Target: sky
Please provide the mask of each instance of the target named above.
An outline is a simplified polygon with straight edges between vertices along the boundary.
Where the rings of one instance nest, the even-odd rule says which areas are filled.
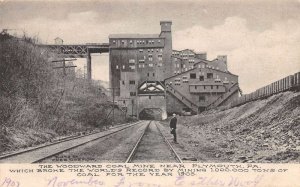
[[[272,82],[294,73],[300,71],[300,0],[225,0],[188,0],[184,1],[174,0],[145,0],[115,1],[117,0],[85,1],[20,1],[0,0],[0,31],[4,28],[16,29],[12,32],[25,32],[30,36],[39,37],[41,42],[49,44],[54,43],[54,38],[59,37],[63,39],[65,44],[90,43],[108,43],[108,34],[132,33],[158,34],[160,30],[159,21],[164,20],[172,20],[173,49],[179,50],[188,48],[201,52],[207,52],[208,59],[212,60],[218,55],[227,55],[229,71],[239,76],[240,86],[244,93],[248,93]],[[93,54],[92,59],[92,78],[108,81],[108,54]],[[85,63],[85,59],[77,59],[78,68],[82,68]]]

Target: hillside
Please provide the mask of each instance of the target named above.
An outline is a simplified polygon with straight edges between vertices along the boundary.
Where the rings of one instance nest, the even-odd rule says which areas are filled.
[[[198,115],[190,117],[186,116],[178,118],[178,135],[179,145],[183,147],[194,154],[198,161],[207,162],[253,162],[266,163],[270,162],[275,163],[285,162],[294,163],[292,162],[300,163],[300,93],[286,92],[269,97],[269,98],[248,103],[238,107],[223,111],[213,110],[215,111],[208,111]]]
[[[102,85],[93,84],[88,80],[75,77],[75,72],[67,71],[65,75],[64,72],[54,68],[61,65],[50,62],[59,59],[55,54],[47,53],[37,46],[36,47],[34,39],[25,37],[21,38],[16,38],[6,34],[1,34],[0,37],[0,154],[49,142],[59,137],[69,136],[96,129],[101,129],[114,123],[123,123],[128,120],[122,111],[116,108],[115,110],[115,118],[113,121],[111,113],[114,106],[109,102],[109,98],[104,94],[105,89]]]

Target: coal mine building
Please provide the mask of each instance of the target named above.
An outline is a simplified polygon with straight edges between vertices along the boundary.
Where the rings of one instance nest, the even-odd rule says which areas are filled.
[[[237,98],[239,93],[238,76],[229,72],[227,68],[227,57],[224,55],[217,56],[217,58],[211,61],[207,60],[207,55],[203,52],[196,52],[190,49],[180,50],[172,50],[172,40],[171,21],[160,21],[161,30],[159,34],[113,34],[109,35],[110,88],[115,88],[114,92],[116,100],[124,108],[125,106],[127,115],[131,116],[135,116],[141,119],[164,119],[169,115],[173,113],[187,115],[192,114],[196,114],[205,110],[224,105],[226,105],[236,98]]]

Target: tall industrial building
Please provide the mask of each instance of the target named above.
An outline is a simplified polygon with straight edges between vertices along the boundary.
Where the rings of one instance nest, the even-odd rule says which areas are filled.
[[[188,49],[180,51],[172,49],[172,42],[171,21],[160,21],[161,30],[160,34],[113,34],[109,36],[110,56],[109,55],[110,67],[110,87],[115,88],[116,101],[127,111],[127,114],[139,117],[147,110],[160,111],[160,118],[164,118],[169,114],[174,112],[180,114],[198,113],[204,110],[226,104],[238,96],[239,87],[238,84],[238,76],[231,73],[227,70],[227,61],[226,56],[219,56],[215,59],[211,61],[206,60],[206,53],[197,53],[192,50]]]

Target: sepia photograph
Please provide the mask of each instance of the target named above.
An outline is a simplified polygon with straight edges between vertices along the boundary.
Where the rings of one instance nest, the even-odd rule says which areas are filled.
[[[255,0],[251,1],[231,0],[226,1],[208,0],[143,0],[75,0],[47,0],[0,0],[0,187],[35,185],[26,180],[27,175],[35,180],[34,174],[51,176],[38,187],[83,186],[230,186],[234,187],[263,186],[274,186],[269,183],[281,172],[289,172],[289,184],[278,178],[277,186],[298,186],[296,177],[300,167],[300,0]],[[198,182],[184,180],[194,180],[201,173],[208,175],[215,172],[236,173],[243,175],[242,179],[222,175],[227,178],[197,178]],[[157,180],[167,181],[158,183],[124,183],[125,176],[138,177],[133,180],[144,180],[145,172]],[[247,178],[244,172],[275,173],[273,177],[263,182],[264,174]],[[119,177],[116,184],[99,181],[103,174],[110,177]],[[56,178],[60,171],[62,175],[73,174],[82,178],[65,180]],[[5,175],[14,176],[15,171],[25,185]]]

